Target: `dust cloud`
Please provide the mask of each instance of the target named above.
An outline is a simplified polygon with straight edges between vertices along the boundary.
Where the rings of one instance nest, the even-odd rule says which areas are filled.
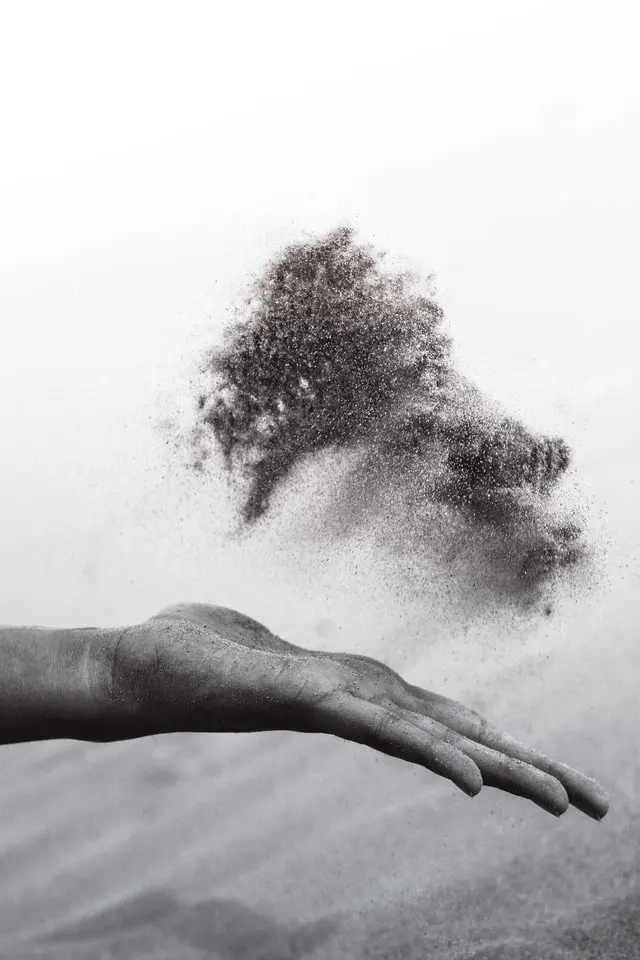
[[[293,550],[316,543],[335,551],[350,545],[361,552],[366,546],[387,569],[385,579],[405,595],[442,595],[450,611],[476,616],[500,609],[549,615],[559,588],[570,590],[589,568],[592,550],[585,532],[585,510],[567,482],[572,452],[563,438],[538,434],[504,411],[457,371],[451,336],[431,278],[390,267],[387,256],[358,241],[352,228],[342,227],[324,236],[307,238],[280,251],[253,280],[243,301],[235,306],[222,343],[210,347],[203,356],[196,409],[187,444],[189,464],[196,472],[218,471],[222,460],[237,513],[239,536],[253,535],[277,516]]]

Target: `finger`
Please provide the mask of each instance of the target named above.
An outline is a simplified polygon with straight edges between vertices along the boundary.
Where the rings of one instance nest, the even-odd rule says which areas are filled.
[[[480,770],[484,785],[530,800],[546,811],[556,816],[561,816],[569,807],[569,798],[563,785],[555,778],[533,766],[505,755],[467,738],[451,730],[442,724],[427,717],[407,711],[401,711],[403,717],[431,736],[440,737],[472,759]]]
[[[559,780],[567,792],[571,804],[593,819],[601,820],[609,810],[609,798],[598,782],[563,763],[552,759],[535,749],[495,728],[474,711],[457,702],[412,686],[412,708],[438,721],[468,738],[505,755],[531,765]]]
[[[383,753],[418,764],[449,780],[470,796],[475,796],[482,789],[482,775],[474,762],[453,746],[415,726],[385,707],[362,700],[346,692],[338,692],[318,707],[317,730],[366,745]]]
[[[551,758],[495,728],[488,726],[482,742],[508,756],[517,758],[541,770],[560,781],[566,790],[571,804],[595,820],[602,820],[608,811],[610,802],[605,791],[598,782],[567,765]]]

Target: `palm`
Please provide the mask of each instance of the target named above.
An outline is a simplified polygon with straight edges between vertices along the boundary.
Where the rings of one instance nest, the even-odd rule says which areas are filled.
[[[607,813],[608,800],[597,783],[565,765],[552,760],[490,726],[477,713],[452,700],[411,685],[379,661],[356,655],[310,651],[282,641],[259,623],[232,610],[202,604],[183,604],[165,609],[141,626],[126,632],[120,643],[114,675],[120,691],[133,691],[149,705],[155,730],[247,731],[281,729],[332,734],[421,765],[448,779],[472,796],[485,784],[529,799],[558,816],[571,804],[598,820]]]

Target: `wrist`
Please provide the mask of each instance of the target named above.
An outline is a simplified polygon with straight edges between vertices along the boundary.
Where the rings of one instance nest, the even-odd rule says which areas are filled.
[[[132,693],[127,695],[114,689],[115,657],[119,641],[126,631],[122,629],[51,629],[39,627],[1,627],[0,633],[0,744],[56,739],[72,739],[101,742],[140,736],[153,732],[145,722],[141,702]]]
[[[86,715],[87,739],[102,742],[136,738],[163,732],[153,723],[151,705],[136,670],[131,670],[128,662],[126,636],[136,627],[123,627],[98,630],[85,630],[79,650],[73,650],[73,639],[69,637],[69,653],[81,675]]]
[[[37,687],[26,693],[25,704],[41,702],[43,709],[37,710],[37,718],[42,728],[33,739],[74,739],[99,742],[120,739],[119,732],[127,712],[123,703],[112,695],[112,652],[122,631],[117,629],[79,628],[45,631],[39,654],[44,674],[37,678],[44,688],[41,694]]]

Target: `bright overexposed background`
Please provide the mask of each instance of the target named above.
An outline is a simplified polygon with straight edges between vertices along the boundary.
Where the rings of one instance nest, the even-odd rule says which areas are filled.
[[[639,407],[640,91],[637,14],[632,3],[539,2],[119,3],[3,3],[0,18],[0,420],[3,453],[0,480],[0,620],[7,622],[71,625],[128,623],[176,600],[193,599],[237,606],[300,642],[359,648],[420,672],[416,648],[423,644],[431,681],[470,691],[478,706],[490,704],[552,750],[558,724],[570,723],[594,774],[610,753],[602,729],[628,731],[637,675]],[[293,556],[281,545],[277,527],[240,544],[229,540],[227,489],[213,477],[201,484],[181,470],[159,424],[188,399],[199,350],[221,331],[230,305],[265,259],[288,241],[349,221],[363,238],[434,274],[462,368],[532,427],[567,435],[576,450],[576,471],[602,547],[600,584],[581,598],[568,598],[549,622],[496,624],[493,648],[486,625],[454,624],[447,642],[447,608],[404,606],[380,584],[374,558],[351,553]],[[615,746],[625,763],[603,771],[630,802],[638,789],[637,745],[626,750],[620,733]],[[499,665],[521,684],[502,698],[483,682]],[[429,636],[438,637],[437,654],[429,654]]]

